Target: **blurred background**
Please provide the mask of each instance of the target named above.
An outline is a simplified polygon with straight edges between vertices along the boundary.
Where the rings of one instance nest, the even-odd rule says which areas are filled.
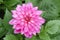
[[[10,19],[9,18],[11,17],[11,10],[12,10],[16,8],[17,4],[19,4],[22,5],[24,3],[32,2],[34,6],[38,6],[38,8],[39,10],[43,10],[43,14],[41,16],[46,19],[46,23],[43,26],[45,26],[47,22],[52,20],[59,20],[60,21],[60,0],[0,0],[0,40],[3,40],[4,37],[7,38],[5,40],[8,39],[9,40],[8,38],[10,37],[7,36],[7,37],[5,37],[6,35],[11,33],[12,34],[12,27],[8,23]],[[45,34],[43,34],[43,31],[42,33],[41,36],[40,35],[41,39],[39,38],[39,36],[36,37],[36,40],[42,40],[43,38],[44,40],[50,40],[51,37],[51,40],[60,40],[60,22],[57,21],[56,22],[55,21],[52,23],[52,22],[50,24],[48,23],[50,27],[49,28],[52,27],[52,24],[55,25],[51,30],[50,32],[51,34],[48,33],[48,35]],[[18,34],[18,35],[13,34],[15,36],[19,38],[19,40],[25,40],[25,37],[24,36],[21,36]],[[33,37],[32,39],[26,39],[26,40],[35,40]],[[57,28],[55,26],[57,26],[58,27],[59,26],[59,28]],[[4,23],[1,25],[2,22]],[[12,40],[15,40],[16,38],[14,37],[15,39]],[[9,28],[8,26],[10,26]],[[11,38],[13,38],[12,36]],[[50,24],[51,24],[51,27]],[[2,26],[4,26],[2,27]],[[56,30],[58,30],[56,31]],[[53,34],[51,35],[51,34]],[[49,37],[48,36],[49,35]],[[56,25],[55,24],[56,24]],[[45,29],[45,28],[44,28]],[[48,29],[48,28],[47,28]],[[50,29],[49,29],[50,30]],[[37,37],[38,37],[38,38]],[[50,37],[50,38],[49,38]],[[11,40],[11,39],[10,40]]]

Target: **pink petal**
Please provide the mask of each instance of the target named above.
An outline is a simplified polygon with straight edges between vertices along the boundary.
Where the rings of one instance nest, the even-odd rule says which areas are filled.
[[[32,3],[29,3],[25,6],[32,7],[33,7]]]
[[[17,23],[17,20],[13,19],[9,21],[9,24],[13,25]]]
[[[27,31],[24,35],[28,38],[31,38],[33,36],[31,35],[30,35]]]
[[[12,14],[16,14],[16,10],[11,10]]]
[[[17,11],[21,11],[21,5],[17,5],[16,9]]]
[[[14,30],[15,35],[16,34],[19,34],[21,32],[20,28],[19,30]]]

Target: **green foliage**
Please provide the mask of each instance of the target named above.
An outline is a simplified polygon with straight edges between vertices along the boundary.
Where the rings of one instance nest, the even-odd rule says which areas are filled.
[[[49,36],[46,32],[41,32],[40,35],[39,35],[42,40],[51,40]]]
[[[15,8],[16,4],[22,4],[22,1],[21,3],[22,0],[12,0],[8,1],[10,0],[5,0],[4,3],[6,7],[10,10]]]
[[[8,8],[9,7],[16,5],[19,1],[20,0],[9,0],[11,1],[7,0],[5,2],[5,4]]]
[[[18,35],[14,35],[19,39],[17,40],[23,40],[24,39],[22,35],[20,34],[16,34]]]
[[[2,19],[0,17],[0,28],[2,24]]]
[[[12,18],[11,10],[14,10],[16,8],[17,4],[21,4],[20,5],[22,4],[22,0],[0,0],[0,11],[1,9],[5,12],[4,17],[2,20],[0,17],[0,40],[2,40],[2,39],[5,40],[60,40],[60,12],[59,14],[60,10],[60,0],[23,0],[26,2],[24,3],[32,2],[34,6],[38,6],[38,9],[43,11],[42,15],[41,15],[46,21],[44,25],[43,23],[42,29],[41,27],[40,33],[35,36],[33,34],[32,38],[25,38],[23,35],[19,34],[15,34],[14,35],[13,30],[11,25],[9,25],[9,22]],[[53,4],[53,2],[54,2],[54,3]],[[3,39],[3,38],[4,38],[5,39]]]
[[[37,40],[35,36],[31,37],[33,38],[25,38],[25,40]]]
[[[59,13],[60,11],[60,0],[52,0],[55,4],[57,6]]]
[[[3,23],[5,24],[3,24],[6,30],[8,31],[12,31],[12,28],[10,24],[9,26],[9,21],[11,20],[12,16],[10,12],[9,13],[8,9],[6,9],[4,18]]]
[[[47,32],[51,34],[55,34],[59,29],[60,25],[60,20],[50,20],[52,21],[47,21],[49,22],[45,25],[47,26],[45,27]]]
[[[4,36],[7,32],[6,31],[3,27],[0,27],[0,38]]]
[[[60,40],[60,33],[59,35],[53,38],[52,40]]]
[[[0,3],[4,2],[2,1],[4,0],[0,0]]]
[[[0,39],[2,37],[7,33],[4,27],[3,28],[3,23],[1,22],[3,22],[1,18],[0,19]]]
[[[58,12],[56,5],[55,6],[53,2],[49,0],[44,0],[46,1],[42,0],[41,4],[40,5],[40,9],[41,9],[46,12],[42,14],[42,18],[43,17],[47,20],[52,20],[57,19],[59,15]]]
[[[25,3],[32,2],[34,6],[38,6],[39,7],[40,5],[39,4],[41,0],[25,0]],[[38,5],[39,5],[39,6]]]
[[[50,37],[44,28],[44,26],[42,26],[41,31],[39,35],[40,39],[43,40],[51,40]]]
[[[10,35],[5,35],[7,36],[3,39],[6,40],[19,40],[16,38],[17,37],[12,34],[8,34]]]
[[[25,38],[25,40],[41,40],[37,34],[36,36],[34,36],[31,38]]]

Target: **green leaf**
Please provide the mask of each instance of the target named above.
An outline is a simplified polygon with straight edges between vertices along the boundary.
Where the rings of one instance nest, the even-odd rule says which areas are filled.
[[[46,33],[44,34],[43,32],[40,36],[41,39],[44,40],[51,40],[48,34]]]
[[[0,38],[4,36],[7,32],[6,31],[3,27],[0,27]]]
[[[59,28],[57,33],[60,33],[60,26]]]
[[[31,37],[33,38],[25,38],[25,40],[37,40],[36,37],[36,36]]]
[[[17,40],[23,40],[23,36],[20,34],[16,34],[18,35],[14,35],[19,39]]]
[[[6,6],[9,7],[16,5],[18,3],[22,3],[22,1],[18,0],[6,0],[5,3]]]
[[[10,10],[15,9],[18,4],[22,5],[20,4],[22,4],[22,0],[4,0],[4,3],[5,7],[9,9]]]
[[[0,2],[3,2],[3,0],[0,0]]]
[[[60,40],[60,34],[55,37],[51,39],[53,40]]]
[[[60,20],[50,20],[52,21],[48,21],[48,23],[47,23],[45,28],[48,33],[50,34],[54,34],[59,30],[60,24]]]
[[[7,36],[3,39],[6,40],[19,40],[16,38],[17,37],[12,34],[8,34],[10,35],[5,35]]]
[[[39,0],[25,0],[25,3],[31,2],[35,5],[33,6],[39,5],[37,4],[41,1]],[[39,1],[39,2],[38,3],[38,1]]]
[[[43,16],[41,17],[43,17],[47,20],[52,20],[57,19],[58,15],[59,16],[57,8],[55,4],[50,0],[42,0],[40,4],[40,7],[38,7],[44,11],[46,12],[42,14]]]
[[[0,28],[2,25],[2,19],[0,17]]]
[[[38,33],[37,35],[33,36],[31,37],[33,38],[25,38],[25,40],[41,40],[39,37]]]
[[[44,29],[40,32],[39,36],[41,40],[51,40],[49,36]]]
[[[0,17],[0,39],[2,37],[7,33],[3,25],[3,21]]]
[[[7,31],[11,31],[10,34],[12,32],[12,28],[10,24],[9,26],[9,21],[11,20],[12,16],[10,12],[9,13],[8,9],[6,9],[5,14],[3,21],[4,24],[3,24]]]
[[[52,0],[55,4],[57,6],[59,13],[60,11],[60,0]]]

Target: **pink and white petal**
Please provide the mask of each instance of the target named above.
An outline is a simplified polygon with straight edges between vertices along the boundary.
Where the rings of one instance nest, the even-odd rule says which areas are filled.
[[[9,24],[13,25],[17,23],[17,20],[13,19],[9,21]]]
[[[28,38],[32,38],[32,35],[29,35]]]
[[[37,15],[41,15],[42,13],[42,11],[40,10],[38,11],[36,11],[35,14]]]
[[[12,17],[18,20],[23,19],[23,16],[19,15],[21,16],[16,15],[12,15]]]
[[[28,33],[31,34],[33,33],[31,32],[35,30],[29,25],[28,26],[28,30],[29,28]]]
[[[16,9],[17,11],[21,11],[21,5],[17,5]]]
[[[24,26],[21,26],[20,30],[21,28],[21,34],[24,34]]]
[[[19,16],[16,10],[12,10],[12,16],[13,18],[17,18],[18,20]]]
[[[15,25],[13,25],[13,29],[19,30],[20,28],[21,30],[21,25],[17,24]]]
[[[26,7],[26,4],[22,4],[22,7]]]
[[[14,30],[15,35],[16,34],[19,34],[21,32],[20,28],[19,30]]]
[[[37,11],[38,9],[38,7],[34,7],[33,10]]]
[[[45,19],[41,18],[43,17],[37,17],[37,16],[31,19],[38,23],[42,24],[45,23]]]
[[[45,18],[44,20],[41,16],[40,18],[37,18],[37,19],[41,24],[45,23]]]
[[[19,18],[18,15],[15,14],[11,16],[14,18]]]
[[[24,30],[22,28],[21,30],[21,34],[24,34]]]
[[[33,27],[29,24],[28,23],[28,28],[31,32],[34,31]]]
[[[13,29],[16,29],[16,25],[13,25]]]
[[[36,36],[36,30],[35,30],[32,32],[34,36],[35,34]]]
[[[31,27],[31,23],[29,23],[28,27],[30,31],[28,32],[32,31],[30,32],[34,35],[36,35],[36,31],[34,27],[32,25]]]
[[[11,10],[11,11],[13,15],[16,14],[17,11],[15,10]]]
[[[34,35],[36,35],[36,32],[34,28],[29,24],[28,26],[29,30],[29,34],[30,33]]]
[[[34,31],[32,32],[36,32],[32,34],[36,35],[36,33],[40,33],[40,26],[39,26],[35,24],[32,24],[34,25],[30,25],[34,28]]]
[[[40,29],[39,29],[35,31],[37,32],[35,33],[40,33]]]
[[[24,32],[27,32],[28,31],[28,27],[26,25],[24,28]]]
[[[43,19],[39,21],[41,22],[41,24],[45,23],[45,20]]]
[[[33,24],[34,26],[34,30],[35,28],[36,33],[40,33],[41,26],[37,25],[35,24],[37,23]]]
[[[36,30],[40,29],[34,24],[31,24],[32,27]]]
[[[27,32],[24,34],[26,38],[31,38],[32,37],[32,33],[31,35]]]
[[[40,20],[35,19],[33,23],[32,21],[30,22],[36,25],[40,26],[41,24]],[[39,26],[38,28],[40,28]]]
[[[31,7],[32,8],[33,7],[32,3],[30,3],[26,4],[27,7]]]
[[[38,21],[36,22],[35,20],[31,20],[31,24],[37,27],[38,28],[40,28],[40,22]]]

